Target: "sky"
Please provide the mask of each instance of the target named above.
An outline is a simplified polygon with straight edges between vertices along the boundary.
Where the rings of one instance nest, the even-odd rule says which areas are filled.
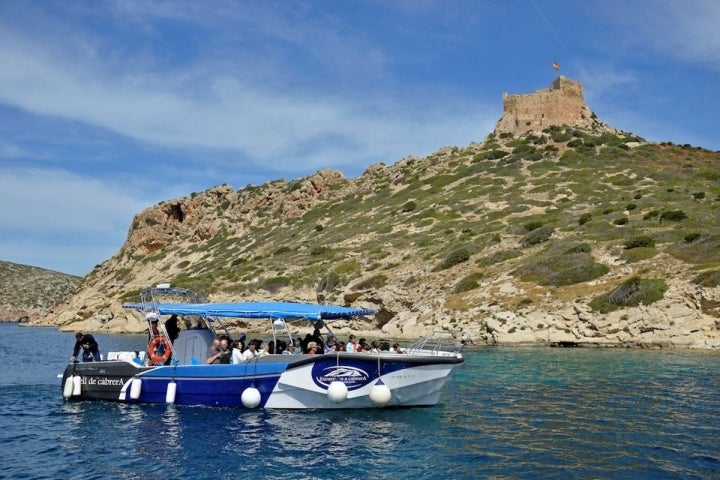
[[[713,0],[361,0],[154,1],[0,0],[0,259],[81,276],[117,253],[125,241],[134,215],[159,202],[179,198],[225,183],[236,189],[280,179],[292,180],[330,167],[350,178],[358,177],[374,162],[392,164],[409,155],[421,157],[446,147],[482,142],[502,114],[502,93],[530,93],[549,86],[558,74],[583,82],[586,102],[602,121],[651,141],[666,141],[720,150],[720,2]]]

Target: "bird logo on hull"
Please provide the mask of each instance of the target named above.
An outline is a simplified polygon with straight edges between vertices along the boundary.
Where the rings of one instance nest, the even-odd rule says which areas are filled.
[[[340,381],[344,383],[348,390],[354,390],[360,388],[368,383],[370,379],[370,375],[364,370],[360,368],[349,366],[337,366],[319,367],[319,369],[317,364],[313,370],[313,378],[316,384],[322,388],[326,388],[334,381]]]

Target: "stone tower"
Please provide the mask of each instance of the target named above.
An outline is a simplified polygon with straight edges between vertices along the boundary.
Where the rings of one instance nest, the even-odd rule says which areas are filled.
[[[552,125],[563,125],[589,127],[599,124],[584,101],[582,83],[559,76],[549,88],[541,89],[531,94],[503,94],[503,115],[494,128],[494,134],[509,133],[518,136],[529,131],[541,131],[545,128]]]

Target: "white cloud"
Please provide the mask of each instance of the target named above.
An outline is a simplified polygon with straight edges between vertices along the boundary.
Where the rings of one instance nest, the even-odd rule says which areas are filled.
[[[624,27],[626,31],[625,39],[631,45],[640,46],[664,58],[669,58],[685,64],[696,63],[708,65],[716,70],[720,69],[720,36],[717,32],[720,24],[720,3],[715,0],[694,0],[689,2],[684,0],[649,0],[630,2],[619,0],[605,4],[605,13],[608,18]]]
[[[86,236],[118,232],[118,228],[126,232],[133,215],[149,205],[147,199],[139,199],[131,196],[121,185],[119,190],[113,190],[112,186],[97,179],[85,177],[60,170],[17,169],[4,171],[0,181],[0,223],[11,228],[37,234],[62,231],[73,231]]]

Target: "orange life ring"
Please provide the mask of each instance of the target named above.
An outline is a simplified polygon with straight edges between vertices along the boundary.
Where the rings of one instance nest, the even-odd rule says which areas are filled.
[[[151,362],[155,365],[163,364],[171,357],[172,353],[172,349],[170,343],[162,336],[157,336],[153,338],[148,347],[148,351]],[[162,344],[164,347],[164,352],[161,356],[157,352],[157,348]]]

